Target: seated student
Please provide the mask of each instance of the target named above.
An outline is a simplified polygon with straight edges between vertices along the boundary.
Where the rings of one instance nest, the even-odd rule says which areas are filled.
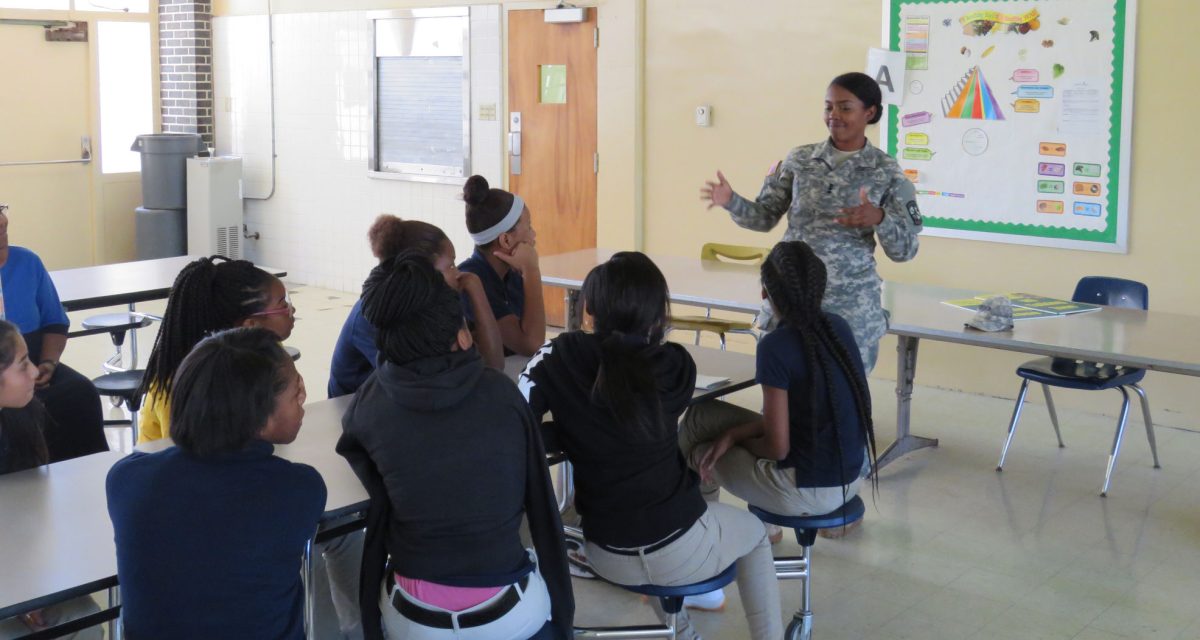
[[[39,401],[34,398],[35,383],[39,370],[28,357],[28,350],[16,325],[0,319],[0,475],[24,470],[47,464],[49,452],[42,432],[48,417]],[[7,640],[23,636],[100,611],[95,601],[85,596],[45,607],[17,617],[0,620],[0,639]],[[61,637],[78,640],[100,640],[103,636],[101,627],[94,627]],[[6,513],[6,517],[20,517]]]
[[[143,384],[146,395],[140,415],[138,442],[143,443],[170,436],[170,402],[176,370],[192,348],[206,336],[217,331],[242,326],[267,328],[281,341],[290,336],[295,323],[294,312],[285,287],[279,279],[244,260],[231,260],[218,256],[197,259],[183,268],[173,283],[159,332],[146,367]]]
[[[54,284],[38,256],[28,249],[9,245],[7,205],[0,205],[0,318],[9,320],[20,328],[29,351],[30,360],[37,366],[36,394],[52,418],[45,433],[50,463],[108,450],[99,395],[91,380],[59,361],[66,345],[69,319],[61,304]]]
[[[476,248],[471,257],[459,264],[459,269],[479,276],[498,325],[506,354],[532,355],[545,341],[546,323],[537,253],[535,249],[536,233],[532,227],[531,214],[520,197],[499,189],[490,189],[487,180],[480,175],[469,177],[463,189],[463,198],[466,204],[466,224]],[[471,308],[466,308],[468,320],[478,322]]]
[[[763,524],[749,512],[724,504],[704,502],[695,473],[688,469],[677,445],[677,422],[693,395],[697,369],[687,351],[677,344],[662,341],[669,310],[667,283],[656,265],[642,253],[620,252],[588,274],[581,291],[585,312],[593,321],[594,333],[572,331],[553,338],[530,361],[518,382],[537,417],[552,411],[556,434],[575,470],[577,501],[590,566],[602,577],[618,584],[686,585],[709,579],[736,562],[738,587],[754,640],[782,638],[781,606],[771,550]],[[679,638],[697,637],[685,613],[681,612]],[[655,597],[652,605],[661,619],[667,619]]]
[[[574,606],[559,516],[536,423],[516,387],[501,372],[485,368],[464,324],[458,296],[423,255],[403,254],[374,268],[363,287],[363,314],[376,328],[382,359],[379,369],[363,384],[343,418],[344,433],[336,448],[347,459],[371,495],[360,597],[365,637],[407,639],[510,640],[571,637]],[[527,518],[534,549],[523,546],[520,531],[523,518]]]
[[[837,315],[820,310],[826,284],[826,267],[805,242],[790,241],[777,243],[760,269],[764,295],[782,323],[757,343],[757,378],[763,393],[763,415],[719,401],[711,401],[693,407],[683,419],[679,443],[693,468],[741,499],[772,512],[787,515],[825,514],[836,510],[856,494],[876,455],[869,391],[857,345],[847,322]]]
[[[415,251],[430,258],[451,287],[461,292],[476,321],[473,336],[487,366],[503,370],[504,359],[497,326],[479,277],[472,273],[457,270],[454,246],[439,227],[420,221],[406,221],[392,215],[383,214],[378,217],[367,232],[373,255],[382,262],[404,251]],[[332,357],[328,393],[330,398],[354,393],[377,367],[378,351],[375,342],[375,329],[363,318],[360,299],[353,305],[337,339]]]
[[[292,443],[300,429],[306,396],[303,380],[275,334],[267,330],[242,328],[224,331],[202,341],[181,363],[172,387],[171,408],[173,447],[154,453],[136,452],[116,463],[107,475],[106,492],[114,532],[124,628],[129,638],[291,638],[304,639],[304,588],[299,571],[306,541],[314,535],[325,505],[326,487],[315,469],[273,456],[273,444]]]

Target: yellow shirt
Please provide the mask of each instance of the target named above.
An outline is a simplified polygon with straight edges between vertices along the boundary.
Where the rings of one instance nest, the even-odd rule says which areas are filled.
[[[138,444],[158,440],[169,436],[170,408],[169,398],[167,398],[152,388],[147,393],[139,414],[139,423]]]

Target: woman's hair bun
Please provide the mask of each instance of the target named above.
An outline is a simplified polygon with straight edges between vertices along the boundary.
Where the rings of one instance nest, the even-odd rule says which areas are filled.
[[[478,205],[486,201],[488,196],[490,187],[486,179],[480,175],[472,175],[465,183],[463,189],[463,199],[467,204]]]

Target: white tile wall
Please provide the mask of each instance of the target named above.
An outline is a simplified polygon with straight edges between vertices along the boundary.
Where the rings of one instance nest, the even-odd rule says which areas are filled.
[[[246,221],[251,231],[261,232],[261,240],[246,242],[247,258],[289,270],[289,280],[344,291],[357,291],[374,262],[365,237],[368,226],[380,212],[426,221],[443,228],[454,244],[461,260],[473,249],[465,228],[460,186],[371,178],[367,175],[370,129],[371,26],[366,13],[349,11],[273,15],[274,45],[276,167],[274,195],[266,200],[246,199]],[[260,160],[270,157],[269,90],[265,47],[265,17],[219,17],[214,20],[215,102],[218,152],[246,156],[245,195],[265,195],[269,190],[270,166]],[[471,10],[472,168],[495,185],[502,183],[502,110],[494,121],[478,121],[479,104],[501,104],[500,6],[476,5]]]

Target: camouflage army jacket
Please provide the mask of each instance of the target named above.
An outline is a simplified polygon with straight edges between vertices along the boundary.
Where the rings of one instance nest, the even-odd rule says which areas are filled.
[[[863,149],[834,168],[835,150],[830,141],[794,148],[767,176],[756,199],[751,201],[735,193],[726,207],[735,223],[744,228],[765,232],[774,228],[786,212],[788,225],[782,240],[804,240],[827,266],[828,280],[824,308],[843,317],[850,324],[864,360],[887,330],[887,319],[881,304],[881,280],[877,272],[874,253],[877,242],[889,258],[897,262],[911,260],[917,253],[922,221],[913,184],[906,178],[896,161],[868,141]],[[873,228],[847,228],[835,222],[842,209],[860,204],[860,188],[866,186],[869,201],[884,210],[883,222]]]

